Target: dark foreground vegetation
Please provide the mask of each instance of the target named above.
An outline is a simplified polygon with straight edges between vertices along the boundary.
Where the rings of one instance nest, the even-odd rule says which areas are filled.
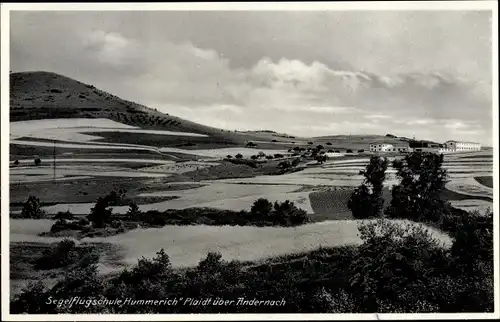
[[[68,272],[50,290],[41,283],[31,284],[11,301],[11,313],[235,313],[291,313],[304,312],[308,313],[329,312],[335,313],[368,312],[492,312],[493,306],[492,215],[471,214],[468,220],[462,223],[455,236],[455,240],[451,248],[445,248],[427,232],[419,227],[407,228],[382,220],[359,226],[363,245],[319,249],[309,253],[286,256],[263,263],[226,262],[219,253],[209,253],[196,267],[183,270],[173,269],[168,256],[162,248],[153,259],[140,258],[136,265],[112,277],[106,277],[97,273],[95,257],[90,257]],[[275,305],[265,304],[258,305],[238,304],[238,298],[276,301]],[[123,305],[99,305],[97,301],[118,299],[130,301]],[[61,262],[57,257],[68,258],[64,250],[46,255],[54,262]],[[55,301],[78,296],[81,301],[70,306]],[[168,305],[155,305],[154,301],[162,299],[178,300]],[[210,298],[208,305],[193,305],[187,298],[202,301]],[[217,298],[232,302],[226,305],[215,305]],[[98,304],[87,303],[93,299]],[[67,244],[60,249],[67,250]]]
[[[162,248],[153,259],[142,258],[133,266],[112,277],[99,275],[96,268],[97,257],[89,256],[74,269],[67,272],[55,286],[47,288],[41,283],[30,285],[11,301],[11,313],[307,313],[342,313],[483,312],[493,312],[493,214],[461,211],[453,208],[440,197],[446,178],[446,172],[442,167],[442,157],[434,154],[412,153],[393,163],[401,182],[392,189],[392,201],[384,211],[381,200],[387,160],[374,156],[364,172],[365,181],[352,195],[348,203],[354,217],[377,219],[359,224],[362,245],[319,249],[308,253],[284,256],[259,263],[228,262],[218,253],[210,253],[195,267],[181,270],[173,269],[167,253]],[[264,199],[255,203],[251,211],[252,215],[273,222],[277,218],[288,218],[285,225],[291,225],[293,216],[283,217],[290,205],[271,204]],[[452,240],[451,246],[444,245],[422,226],[401,225],[386,219],[401,218],[433,225],[448,233]],[[71,306],[54,304],[54,300],[70,298],[77,295],[82,301]],[[99,305],[101,300],[129,299],[124,305]],[[266,301],[258,305],[246,304],[239,299]],[[56,262],[61,252],[44,254]],[[204,305],[194,305],[193,300],[208,300]],[[171,299],[170,304],[157,304],[160,299]],[[93,209],[106,209],[104,202]],[[85,301],[96,299],[96,306]],[[131,207],[130,216],[138,209]],[[218,300],[228,301],[223,306]]]

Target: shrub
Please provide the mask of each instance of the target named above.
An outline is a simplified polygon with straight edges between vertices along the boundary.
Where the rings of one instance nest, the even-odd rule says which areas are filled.
[[[227,155],[226,157],[227,159],[231,159],[232,157],[232,155]]]
[[[319,152],[321,150],[325,148],[324,147],[323,145],[317,145],[316,148]]]
[[[251,158],[253,160],[257,160],[258,158],[258,156],[256,155],[252,155]]]
[[[74,217],[72,213],[69,210],[65,212],[58,212],[54,217],[54,219],[59,220],[72,220]]]
[[[277,142],[277,140],[275,139],[273,139],[272,142]]]
[[[262,151],[261,150],[258,154],[258,157],[261,158],[266,156],[266,154]]]
[[[354,152],[350,149],[348,149],[347,148],[346,153],[352,153]]]
[[[258,198],[253,204],[250,211],[251,215],[257,220],[267,220],[271,212],[273,206],[271,202],[264,198]]]
[[[311,141],[306,142],[310,145],[312,145],[314,143]]]
[[[274,158],[282,158],[285,156],[282,154],[277,153],[279,154],[274,154]],[[288,151],[291,152],[291,151],[292,150]]]
[[[288,161],[283,161],[279,163],[278,166],[281,169],[285,170],[290,168],[291,166],[290,162]]]
[[[296,167],[298,164],[299,166],[300,160],[300,158],[297,158],[293,160],[291,164],[291,166]]]
[[[252,142],[247,142],[246,147],[255,147],[258,145],[256,143]]]
[[[358,153],[362,153],[366,151],[363,149],[358,149]]]
[[[327,161],[327,156],[323,154],[319,155],[318,154],[315,158],[317,162],[321,164]]]
[[[41,164],[41,159],[39,158],[35,158],[34,160],[34,164],[37,166]]]
[[[243,157],[243,155],[239,153],[235,155],[235,158],[238,159],[242,159]]]
[[[20,164],[19,160],[16,160],[12,163],[17,166],[18,165]]]
[[[35,267],[38,269],[50,269],[64,267],[68,265],[77,261],[79,257],[75,250],[76,249],[76,245],[74,241],[69,239],[64,239],[55,246],[56,247],[52,246],[44,251],[41,257],[38,258],[35,262]]]
[[[141,211],[140,211],[138,206],[135,202],[131,202],[129,206],[129,209],[126,215],[128,219],[132,221],[136,221],[140,219],[141,215]]]
[[[333,144],[331,142],[327,142],[326,145],[331,146]]]
[[[34,196],[29,196],[27,200],[24,204],[21,213],[22,218],[26,218],[39,219],[44,217],[46,212],[42,210],[39,198],[38,198]]]
[[[340,153],[340,151],[339,150],[335,150],[334,153]]]
[[[271,155],[267,155],[266,158],[266,159],[270,160],[275,158]]]

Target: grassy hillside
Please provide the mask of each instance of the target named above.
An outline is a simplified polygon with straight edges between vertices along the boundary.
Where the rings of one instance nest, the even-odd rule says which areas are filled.
[[[53,73],[40,71],[41,72],[26,72],[10,74],[10,122],[17,121],[62,118],[105,118],[126,124],[146,129],[153,129],[204,134],[220,144],[229,146],[242,145],[247,141],[268,140],[269,134],[263,135],[256,133],[233,132],[199,124],[152,109],[140,104],[122,99],[116,96],[101,90],[92,85],[83,83],[67,77]],[[287,138],[280,138],[280,141],[292,140]]]

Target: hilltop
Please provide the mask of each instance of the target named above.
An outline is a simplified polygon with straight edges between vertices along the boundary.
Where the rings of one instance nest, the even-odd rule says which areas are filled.
[[[10,73],[10,122],[33,120],[67,118],[104,118],[145,129],[195,133],[208,135],[212,141],[216,142],[223,146],[242,145],[249,141],[265,140],[269,134],[235,132],[216,128],[189,121],[148,107],[132,101],[128,101],[97,88],[93,85],[83,83],[71,78],[50,72],[38,71],[34,72]],[[288,139],[281,138],[280,142]]]

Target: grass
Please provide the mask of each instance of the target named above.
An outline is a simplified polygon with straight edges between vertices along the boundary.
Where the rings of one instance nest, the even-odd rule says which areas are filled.
[[[353,191],[353,187],[347,187],[349,188],[313,192],[309,195],[312,208],[315,214],[310,218],[314,221],[331,220],[346,220],[353,219],[351,211],[347,207],[347,202]],[[455,192],[454,192],[445,188],[442,194],[442,198],[449,201],[458,201],[474,199],[482,200],[492,202],[491,198],[483,197],[473,197]],[[384,209],[389,206],[392,198],[390,190],[386,187],[383,191],[383,197],[385,201]]]
[[[479,177],[474,177],[475,180],[481,184],[487,187],[492,188],[493,188],[493,177],[491,176],[481,176]]]
[[[127,190],[124,202],[128,203],[132,200],[139,204],[144,203],[152,203],[164,201],[173,199],[170,197],[138,197],[137,195],[144,192],[159,190],[175,191],[189,189],[200,185],[183,185],[161,184],[157,180],[148,178],[131,178],[109,177],[95,177],[95,178],[64,182],[54,184],[53,182],[15,183],[10,183],[10,198],[11,206],[21,206],[31,194],[37,196],[44,205],[60,203],[84,203],[95,202],[98,198],[106,195],[113,191],[119,191],[121,188]]]

